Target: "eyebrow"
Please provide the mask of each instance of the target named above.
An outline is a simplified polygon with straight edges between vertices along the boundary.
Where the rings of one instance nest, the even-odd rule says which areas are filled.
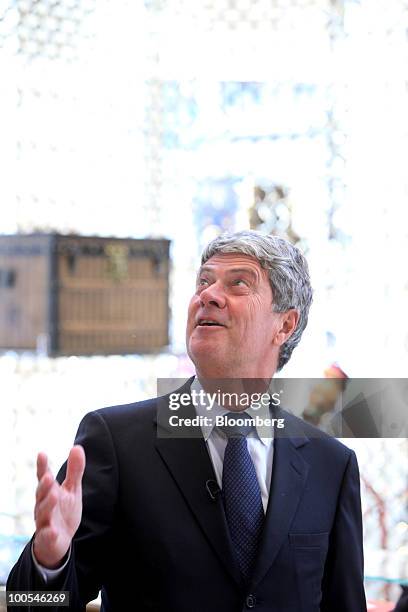
[[[246,274],[250,276],[254,279],[256,280],[257,279],[257,275],[252,269],[246,268],[231,268],[226,271],[226,274]],[[214,269],[212,267],[203,265],[205,266],[200,267],[200,268],[198,272],[198,277],[201,273],[205,272],[214,273]]]

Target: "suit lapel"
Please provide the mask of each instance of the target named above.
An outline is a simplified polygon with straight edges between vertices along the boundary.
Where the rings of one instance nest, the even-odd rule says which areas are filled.
[[[212,485],[216,484],[216,478],[206,444],[201,433],[201,428],[191,428],[191,437],[185,438],[179,438],[165,437],[166,433],[162,427],[166,422],[166,413],[169,413],[168,403],[163,398],[159,398],[158,405],[158,436],[156,440],[156,448],[199,524],[205,536],[209,541],[214,551],[230,574],[238,584],[242,584],[242,578],[234,559],[231,542],[226,520],[220,491],[215,494],[215,500],[212,500],[206,486],[207,481],[212,481]],[[177,416],[190,418],[195,416],[195,409],[191,404],[180,408],[177,412]]]
[[[265,524],[259,552],[252,579],[253,587],[262,580],[274,561],[288,533],[291,523],[296,511],[306,482],[309,466],[300,455],[297,449],[309,440],[304,437],[298,439],[286,438],[276,438],[274,442],[274,451],[273,466],[269,499],[265,520]]]

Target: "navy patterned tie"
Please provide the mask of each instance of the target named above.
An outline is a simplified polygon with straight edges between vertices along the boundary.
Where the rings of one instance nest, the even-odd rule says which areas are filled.
[[[248,583],[251,577],[258,549],[259,541],[264,521],[264,513],[260,489],[254,465],[248,450],[246,436],[255,428],[248,413],[229,413],[225,416],[228,420],[228,425],[219,427],[228,437],[224,458],[222,482],[222,491],[227,521],[237,561],[244,579]],[[244,419],[250,424],[243,426],[233,423],[238,419]]]

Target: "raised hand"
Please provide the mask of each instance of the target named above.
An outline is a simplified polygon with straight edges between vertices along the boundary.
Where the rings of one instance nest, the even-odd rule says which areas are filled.
[[[56,568],[60,565],[70,546],[73,537],[80,524],[82,512],[82,479],[85,467],[85,454],[82,446],[77,445],[71,449],[67,463],[66,478],[61,485],[55,480],[48,466],[47,456],[43,453],[39,453],[37,459],[37,472],[38,484],[36,492],[36,500],[34,514],[36,529],[34,543],[34,554],[38,562],[43,566],[50,569]]]

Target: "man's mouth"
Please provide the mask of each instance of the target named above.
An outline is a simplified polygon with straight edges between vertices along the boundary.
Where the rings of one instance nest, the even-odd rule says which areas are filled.
[[[208,327],[224,327],[226,326],[214,320],[203,318],[198,320],[197,326],[203,327],[207,326]]]

